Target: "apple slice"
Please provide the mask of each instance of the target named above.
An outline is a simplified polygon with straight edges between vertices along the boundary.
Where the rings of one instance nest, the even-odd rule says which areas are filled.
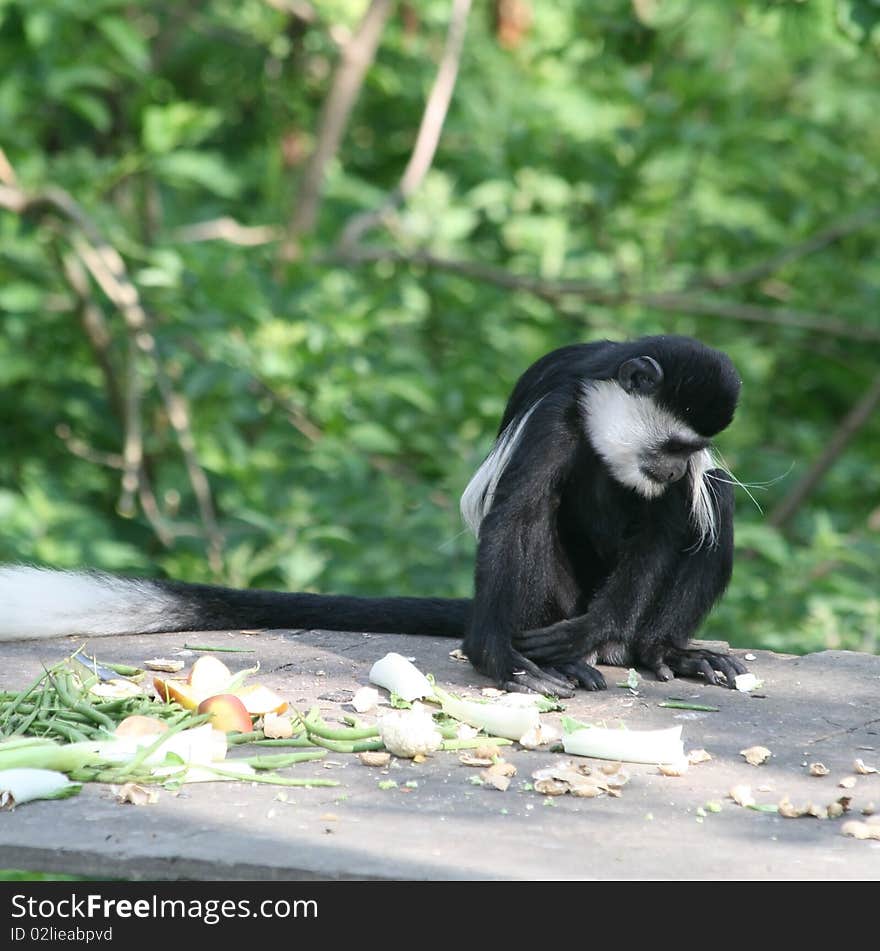
[[[195,695],[203,699],[223,693],[229,685],[233,675],[227,666],[221,661],[211,655],[198,658],[195,662],[189,675],[188,682],[192,688]]]
[[[127,737],[131,738],[152,737],[156,736],[167,731],[168,727],[167,723],[155,717],[134,714],[127,717],[120,722],[114,730],[114,734],[118,737]]]
[[[250,733],[253,729],[253,724],[251,718],[242,701],[239,697],[231,694],[218,694],[210,697],[202,701],[198,706],[197,713],[210,715],[210,722],[213,727],[226,733],[231,732]]]
[[[197,696],[191,685],[185,681],[166,678],[154,677],[153,683],[160,699],[164,701],[172,701],[176,702],[186,709],[195,710],[203,697]]]
[[[264,685],[250,685],[236,690],[235,695],[240,698],[249,714],[259,716],[269,713],[282,714],[288,709],[289,703],[272,690]]]

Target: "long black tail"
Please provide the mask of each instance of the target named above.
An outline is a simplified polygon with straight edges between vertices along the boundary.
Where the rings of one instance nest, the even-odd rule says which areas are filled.
[[[240,629],[319,629],[364,632],[463,637],[472,602],[466,599],[412,598],[374,598],[236,589],[199,584],[122,578],[100,572],[67,572],[20,566],[0,567],[0,641],[43,638],[74,634],[95,636],[182,631]]]

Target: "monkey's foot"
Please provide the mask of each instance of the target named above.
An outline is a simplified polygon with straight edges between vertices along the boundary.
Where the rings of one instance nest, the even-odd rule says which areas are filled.
[[[665,651],[662,659],[651,666],[659,680],[667,681],[676,676],[702,676],[707,683],[734,689],[736,676],[747,672],[746,666],[735,656],[698,648],[688,649],[669,648]],[[723,674],[724,680],[719,678],[718,673]]]

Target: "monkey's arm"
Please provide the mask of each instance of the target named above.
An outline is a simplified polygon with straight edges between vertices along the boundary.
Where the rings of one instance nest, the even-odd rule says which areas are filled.
[[[615,568],[591,600],[585,613],[547,626],[518,632],[513,641],[516,648],[537,663],[556,666],[575,663],[587,655],[611,644],[631,645],[635,641],[638,621],[658,596],[661,585],[672,569],[673,559],[670,551],[642,536],[638,541],[627,547]]]
[[[474,666],[509,691],[527,689],[570,697],[573,687],[568,677],[544,670],[513,647],[513,637],[520,631],[539,623],[550,605],[558,604],[567,580],[561,567],[554,530],[560,487],[573,462],[577,437],[565,419],[565,408],[572,403],[568,395],[563,393],[547,395],[534,409],[496,487],[491,506],[480,524],[475,576],[475,593],[472,611],[463,647]]]

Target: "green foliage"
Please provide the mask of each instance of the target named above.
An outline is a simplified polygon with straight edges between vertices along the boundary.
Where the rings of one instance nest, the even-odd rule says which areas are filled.
[[[762,310],[812,313],[880,333],[880,232],[876,216],[750,280],[717,287],[709,278],[750,268],[875,204],[880,174],[880,6],[866,0],[809,0],[531,2],[532,23],[513,47],[500,43],[485,5],[474,4],[455,94],[431,172],[376,244],[405,254],[421,250],[518,274],[593,282],[606,303],[549,299],[452,272],[385,262],[364,266],[328,263],[328,254],[351,215],[379,204],[405,168],[442,46],[451,3],[401,4],[390,18],[338,155],[328,166],[319,221],[296,260],[285,259],[277,242],[248,245],[189,240],[190,226],[230,216],[243,225],[287,227],[346,31],[355,29],[366,3],[325,0],[309,22],[261,0],[171,4],[147,0],[3,0],[0,4],[0,120],[5,154],[23,188],[33,193],[58,185],[71,194],[121,255],[147,309],[162,365],[190,406],[197,455],[208,476],[224,541],[220,575],[209,566],[198,502],[153,367],[142,363],[144,446],[159,510],[175,536],[166,546],[140,507],[130,519],[119,514],[120,470],[111,466],[125,439],[123,419],[82,322],[82,308],[62,267],[75,230],[54,215],[0,213],[0,423],[6,441],[0,460],[0,561],[82,565],[198,580],[328,591],[464,595],[470,587],[473,540],[462,533],[456,499],[491,443],[507,394],[519,373],[546,350],[578,340],[665,331],[693,334],[731,353],[744,378],[742,410],[720,446],[737,477],[754,487],[763,515],[739,489],[739,558],[731,592],[706,625],[706,635],[790,652],[835,647],[878,651],[880,556],[880,431],[876,417],[861,429],[783,534],[767,522],[877,373],[877,345],[795,327],[648,306],[639,296],[676,290]],[[107,352],[122,391],[130,369],[124,320],[101,289],[91,288],[111,332]]]

